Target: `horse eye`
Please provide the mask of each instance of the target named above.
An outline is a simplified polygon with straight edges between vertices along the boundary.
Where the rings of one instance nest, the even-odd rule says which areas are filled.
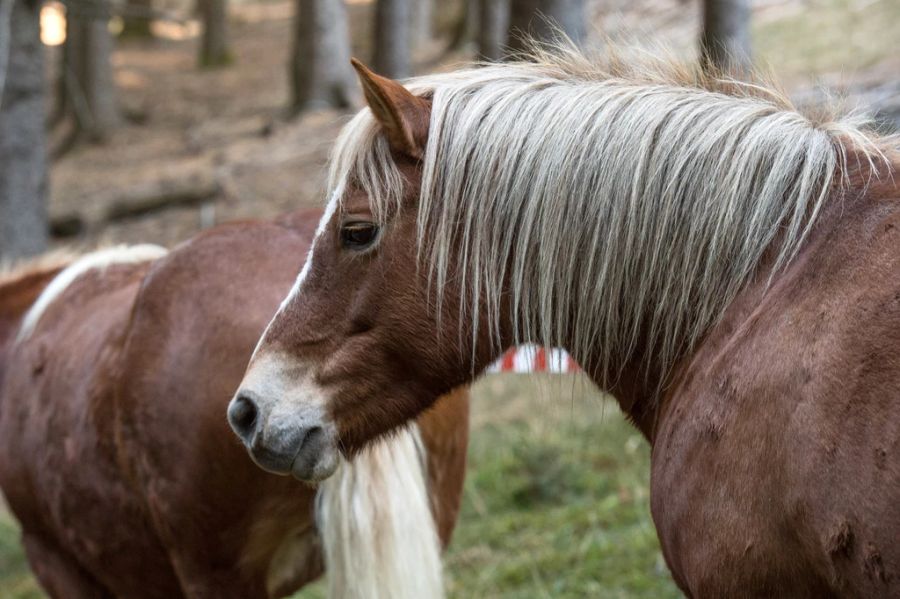
[[[342,226],[340,233],[342,246],[345,248],[355,250],[362,250],[366,249],[372,245],[376,239],[379,230],[378,226],[372,223],[360,222],[356,223],[350,223]]]

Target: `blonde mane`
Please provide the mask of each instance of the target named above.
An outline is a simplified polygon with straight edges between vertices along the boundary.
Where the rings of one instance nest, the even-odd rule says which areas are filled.
[[[610,383],[641,346],[652,351],[652,368],[661,382],[679,355],[698,341],[757,270],[765,250],[775,250],[774,269],[785,266],[802,244],[828,196],[841,184],[850,152],[868,162],[872,172],[891,167],[884,153],[887,143],[866,132],[855,118],[800,113],[785,96],[764,85],[708,76],[667,58],[614,55],[598,61],[565,46],[536,50],[522,62],[480,66],[408,81],[408,89],[433,101],[418,212],[418,242],[421,264],[427,269],[438,310],[445,286],[458,285],[465,302],[462,322],[477,328],[474,312],[485,313],[492,338],[499,339],[499,324],[507,315],[515,325],[516,341],[566,347],[588,369]],[[335,148],[330,179],[332,191],[353,183],[368,192],[377,219],[386,220],[399,206],[403,182],[372,113],[364,109],[345,128]],[[501,299],[508,299],[512,313],[504,316]]]

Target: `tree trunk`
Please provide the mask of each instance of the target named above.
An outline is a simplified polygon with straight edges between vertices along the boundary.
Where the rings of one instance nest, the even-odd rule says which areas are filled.
[[[126,7],[127,11],[122,21],[122,33],[118,34],[122,37],[152,37],[153,33],[150,29],[150,23],[152,22],[153,4],[153,0],[129,0],[128,5]]]
[[[412,0],[412,16],[410,20],[412,45],[416,48],[421,48],[430,42],[434,36],[433,19],[433,0]]]
[[[6,31],[0,33],[6,40],[6,51],[0,51],[0,76],[2,80],[0,98],[0,260],[15,259],[39,253],[45,249],[47,244],[46,208],[47,178],[44,114],[44,52],[40,40],[40,3],[21,0],[0,0],[0,14],[10,18],[8,38]],[[7,11],[1,10],[4,3]]]
[[[67,78],[67,100],[75,116],[78,128],[87,135],[91,141],[100,142],[105,141],[119,123],[120,119],[111,62],[113,40],[108,28],[108,14],[104,6],[98,10],[92,9],[88,13],[70,12],[67,21],[66,61],[63,76]]]
[[[199,58],[199,65],[204,68],[218,67],[230,64],[233,58],[229,48],[227,6],[226,0],[199,0],[199,4],[203,26],[203,30]]]
[[[586,0],[512,0],[509,33],[509,49],[514,53],[528,49],[527,38],[542,42],[552,42],[558,39],[559,30],[578,45],[582,43],[586,35]]]
[[[510,7],[509,0],[480,0],[479,32],[479,59],[487,61],[498,61],[504,56],[510,17]]]
[[[374,49],[373,64],[374,71],[382,76],[398,79],[409,77],[412,73],[410,58],[410,0],[377,0],[375,11]]]
[[[446,52],[451,52],[464,49],[470,44],[474,42],[479,34],[480,0],[463,0],[459,18],[454,28],[451,40]]]
[[[124,15],[121,37],[152,37],[151,27],[152,17],[152,0],[129,0],[126,7],[128,12]]]
[[[350,42],[346,11],[343,0],[297,0],[294,24],[293,49],[289,67],[292,85],[291,110],[295,114],[307,109],[331,107],[340,108],[352,107],[356,99],[356,79],[350,63]]]
[[[703,25],[700,43],[701,58],[704,68],[739,75],[747,73],[751,69],[750,8],[750,0],[704,0],[703,13]]]

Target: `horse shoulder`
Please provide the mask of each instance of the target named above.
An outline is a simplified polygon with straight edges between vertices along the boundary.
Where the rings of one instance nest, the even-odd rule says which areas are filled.
[[[301,223],[258,222],[226,225],[198,235],[155,264],[142,284],[134,308],[124,349],[118,392],[118,421],[122,455],[135,484],[144,497],[155,526],[171,554],[184,584],[218,589],[219,575],[209,562],[237,564],[245,594],[260,594],[274,575],[280,587],[297,586],[320,572],[319,560],[310,559],[289,569],[279,562],[316,549],[310,530],[314,491],[291,480],[268,475],[254,465],[227,425],[226,409],[260,335],[291,286],[304,261],[315,222],[306,231]],[[235,581],[233,571],[223,579]]]

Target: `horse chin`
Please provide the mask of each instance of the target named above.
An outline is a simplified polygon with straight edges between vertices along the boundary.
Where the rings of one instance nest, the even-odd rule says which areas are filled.
[[[318,483],[330,477],[337,469],[341,460],[341,456],[335,442],[327,437],[327,433],[323,432],[319,437],[306,440],[301,450],[294,459],[290,468],[290,474],[297,480],[309,483]]]

